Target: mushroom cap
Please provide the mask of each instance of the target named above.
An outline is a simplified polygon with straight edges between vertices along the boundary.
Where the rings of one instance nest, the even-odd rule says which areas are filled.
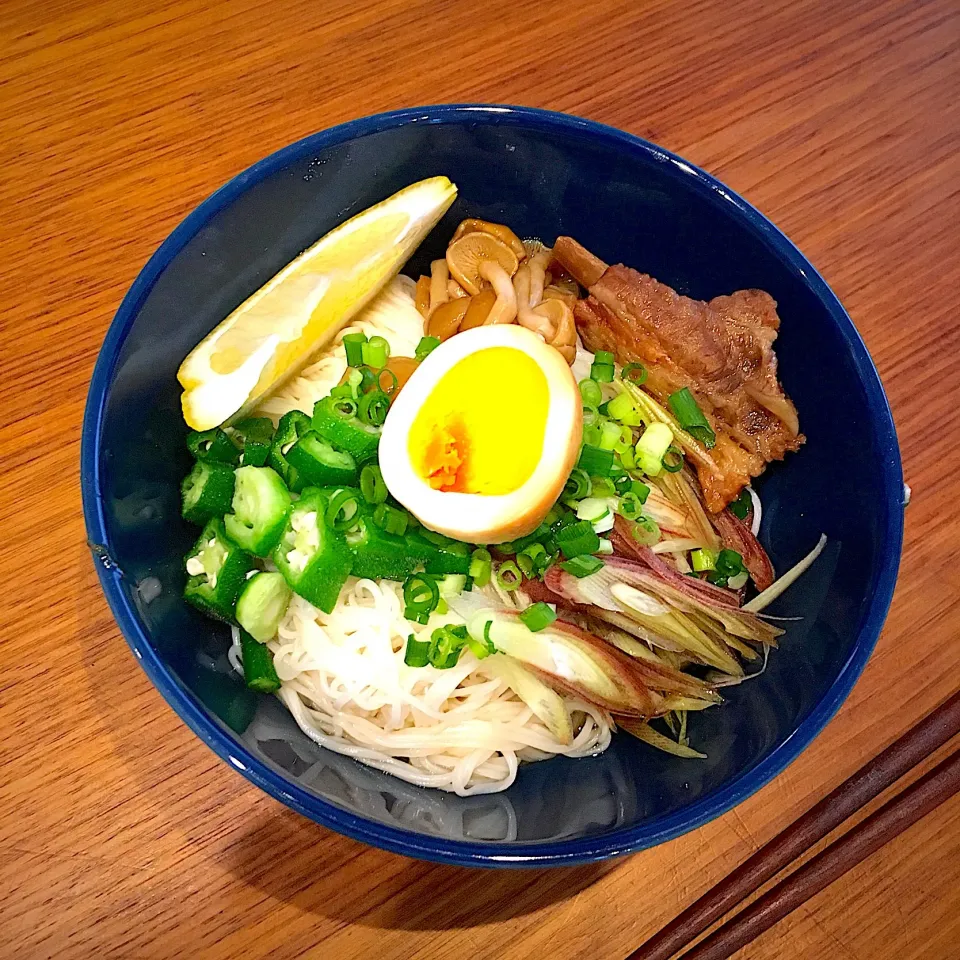
[[[470,294],[474,295],[480,292],[483,282],[480,272],[481,263],[490,262],[498,264],[511,277],[515,274],[519,265],[519,259],[509,246],[490,234],[478,231],[464,235],[450,244],[446,253],[446,261],[451,274]]]
[[[463,319],[469,308],[470,302],[469,298],[457,298],[441,304],[432,312],[427,323],[427,335],[436,337],[442,341],[454,335],[458,330]]]
[[[460,323],[459,330],[463,331],[484,325],[496,301],[496,292],[491,288],[486,288],[478,294],[471,298],[467,312]]]
[[[479,232],[490,234],[511,248],[518,260],[522,260],[526,255],[526,250],[524,244],[514,232],[506,225],[494,223],[474,218],[467,218],[460,223],[452,238],[451,242],[455,242],[463,236],[470,233]]]

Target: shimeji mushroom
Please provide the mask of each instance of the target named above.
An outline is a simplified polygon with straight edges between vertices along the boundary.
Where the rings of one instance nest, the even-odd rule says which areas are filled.
[[[470,299],[468,309],[459,326],[460,331],[471,329],[485,324],[497,298],[496,292],[490,288],[486,288]]]
[[[430,297],[431,278],[427,276],[421,275],[416,284],[415,293],[415,306],[419,313],[426,319],[429,315]]]
[[[519,269],[513,280],[517,301],[517,316],[519,323],[541,336],[547,343],[555,334],[555,328],[549,318],[534,310],[540,304],[540,295],[535,300],[531,295],[531,270],[529,264],[525,263]]]
[[[430,278],[421,277],[416,290],[417,307],[427,320],[427,333],[444,341],[459,331],[486,325],[519,322],[556,348],[568,363],[572,363],[576,354],[576,332],[572,308],[578,295],[576,287],[561,279],[554,281],[549,271],[554,251],[537,240],[522,241],[506,226],[471,218],[460,223],[447,250],[445,260],[432,262]]]
[[[436,259],[431,264],[430,295],[428,318],[442,304],[447,302],[449,298],[448,289],[449,274],[447,261],[443,259]]]
[[[490,234],[510,248],[518,260],[523,260],[527,254],[525,246],[511,229],[507,226],[473,218],[468,218],[461,222],[452,238],[451,243],[455,242],[465,235],[478,232]]]
[[[509,279],[516,273],[520,260],[511,248],[491,234],[477,231],[465,234],[450,244],[446,254],[446,262],[451,275],[473,296],[479,293],[485,278],[480,270],[484,265],[491,264],[498,266]]]
[[[548,317],[554,326],[555,334],[545,342],[557,349],[570,366],[574,363],[576,356],[576,344],[577,336],[573,312],[570,306],[561,298],[545,298],[536,309],[537,313]]]
[[[479,276],[490,283],[496,294],[496,299],[492,308],[485,321],[486,325],[513,323],[517,315],[517,301],[516,292],[510,275],[498,262],[487,260],[480,263],[479,268]]]
[[[472,301],[468,297],[450,300],[440,305],[431,312],[427,324],[426,332],[428,336],[436,337],[442,341],[447,339],[457,333]]]
[[[530,272],[530,306],[535,307],[542,301],[546,279],[546,271],[552,259],[552,249],[547,247],[539,241],[526,241],[525,248],[527,255],[527,262]]]

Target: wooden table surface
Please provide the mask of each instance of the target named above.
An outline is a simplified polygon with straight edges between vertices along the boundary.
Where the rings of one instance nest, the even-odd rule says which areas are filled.
[[[959,230],[960,22],[956,0],[760,0],[737,3],[554,0],[551,4],[226,0],[147,1],[5,0],[0,8],[0,329],[0,440],[3,614],[0,620],[0,955],[24,958],[479,957],[620,958],[957,687],[960,673],[960,524]],[[411,861],[339,837],[284,809],[226,767],[176,718],[137,666],[108,611],[85,546],[78,481],[80,423],[88,380],[110,318],[142,264],[178,221],[217,186],[262,156],[319,128],[378,110],[438,101],[502,101],[549,107],[590,117],[650,138],[713,172],[769,215],[805,251],[845,303],[878,365],[893,406],[912,495],[900,581],[889,620],[867,670],[836,719],[790,769],[734,811],[686,837],[612,864],[552,872],[478,872]],[[960,800],[958,796],[740,953],[740,959],[955,958],[960,935]]]

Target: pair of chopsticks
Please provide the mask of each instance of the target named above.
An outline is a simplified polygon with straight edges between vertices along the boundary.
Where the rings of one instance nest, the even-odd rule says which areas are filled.
[[[960,691],[850,777],[639,948],[627,960],[668,960],[693,942],[704,931],[841,824],[960,732]],[[686,952],[679,960],[725,960],[960,790],[960,748],[864,820]]]

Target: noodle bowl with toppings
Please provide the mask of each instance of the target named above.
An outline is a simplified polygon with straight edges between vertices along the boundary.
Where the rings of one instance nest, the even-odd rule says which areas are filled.
[[[601,261],[567,236],[552,245],[521,240],[505,225],[467,219],[452,236],[445,255],[418,281],[394,274],[456,195],[448,180],[435,178],[409,188],[336,228],[229,316],[185,361],[180,374],[195,466],[183,486],[183,515],[204,529],[186,561],[186,601],[232,626],[231,661],[252,689],[278,696],[304,732],[318,744],[417,785],[468,795],[505,790],[523,762],[598,754],[619,728],[686,762],[704,755],[690,744],[691,716],[721,703],[720,688],[756,675],[781,631],[761,611],[812,563],[823,543],[778,580],[757,535],[760,502],[748,482],[802,442],[796,411],[777,380],[773,343],[779,323],[772,299],[760,291],[742,291],[705,303],[682,297],[643,273]],[[399,240],[358,258],[354,247],[338,269],[360,271],[351,285],[324,274],[322,284],[306,285],[318,260],[328,272],[339,237],[368,233],[400,208],[411,218]],[[310,308],[295,324],[291,312]]]

